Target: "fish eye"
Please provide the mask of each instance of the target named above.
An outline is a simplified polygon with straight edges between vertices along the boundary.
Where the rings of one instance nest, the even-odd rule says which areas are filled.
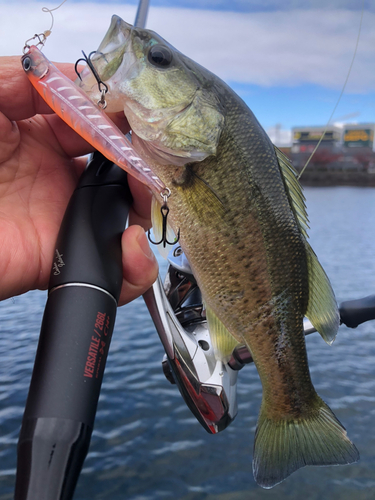
[[[23,60],[22,64],[23,66],[24,71],[28,72],[31,69],[32,65],[32,61],[30,57],[28,56],[26,56]]]
[[[148,58],[149,62],[155,66],[162,68],[166,68],[171,64],[173,57],[172,51],[167,47],[163,45],[158,44],[151,47],[148,53]]]

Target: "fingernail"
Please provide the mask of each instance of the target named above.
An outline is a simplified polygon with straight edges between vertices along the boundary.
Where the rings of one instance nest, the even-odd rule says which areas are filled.
[[[145,233],[141,232],[139,236],[137,238],[138,243],[142,251],[147,258],[154,260],[156,260],[155,256],[149,245],[148,241],[146,237]]]
[[[17,132],[17,133],[19,132],[19,128],[17,122],[15,121],[11,121],[12,127],[12,132]]]

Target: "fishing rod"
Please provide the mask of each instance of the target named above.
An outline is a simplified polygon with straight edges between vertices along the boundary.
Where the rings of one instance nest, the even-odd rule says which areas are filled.
[[[135,19],[134,26],[137,27],[144,28],[146,25],[147,18],[149,7],[149,0],[140,0],[137,11]]]
[[[122,283],[122,260],[121,239],[127,220],[132,198],[127,180],[127,173],[97,151],[91,156],[67,207],[56,243],[48,290],[48,297],[44,313],[33,371],[19,437],[15,493],[15,500],[71,500],[85,459],[89,448],[106,361],[113,331]],[[135,23],[145,23],[148,9],[148,0],[140,0]]]
[[[50,277],[48,298],[45,308],[34,367],[18,443],[18,455],[15,500],[71,500],[90,442],[106,360],[113,330],[122,283],[121,235],[124,229],[132,200],[127,181],[127,174],[99,153],[94,153],[73,194],[66,211],[55,247],[55,255]]]

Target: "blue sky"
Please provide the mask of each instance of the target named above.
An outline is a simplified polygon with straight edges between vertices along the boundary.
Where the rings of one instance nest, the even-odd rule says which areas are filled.
[[[304,125],[324,125],[328,119],[339,95],[353,56],[360,21],[362,2],[350,0],[150,0],[148,27],[159,33],[181,51],[223,78],[246,102],[272,138],[276,124],[282,125],[281,137],[287,140],[290,127]],[[69,0],[54,13],[54,28],[44,50],[51,60],[75,62],[80,56],[82,50],[88,52],[97,48],[109,25],[111,14],[118,14],[128,22],[133,22],[137,4],[136,0],[81,2]],[[362,31],[356,59],[343,97],[332,122],[375,122],[375,7],[373,2],[365,1]],[[50,27],[50,16],[40,11],[43,6],[54,8],[59,2],[0,1],[2,15],[0,20],[1,48],[0,55],[20,55],[25,39],[37,33]]]

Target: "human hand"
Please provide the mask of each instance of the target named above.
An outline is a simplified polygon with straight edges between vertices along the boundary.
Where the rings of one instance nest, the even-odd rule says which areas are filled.
[[[33,88],[23,71],[19,57],[0,57],[0,275],[0,300],[34,289],[47,289],[57,235],[66,207],[86,163],[86,159],[78,157],[92,152],[92,147],[81,138],[56,115],[52,111]],[[151,196],[148,189],[129,175],[129,185],[135,200],[129,216],[131,225],[124,233],[122,239],[123,271],[123,283],[119,305],[129,302],[146,291],[156,279],[158,267],[144,232],[150,225],[150,204]],[[74,64],[58,64],[59,69],[69,77],[75,79]],[[123,119],[116,123],[125,133],[128,129],[127,122]]]

